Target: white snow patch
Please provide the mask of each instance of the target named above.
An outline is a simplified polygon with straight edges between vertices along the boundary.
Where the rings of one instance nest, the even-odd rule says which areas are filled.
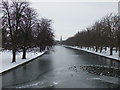
[[[39,56],[40,56],[46,52],[47,51],[39,52],[33,52],[35,51],[27,52],[26,56],[27,54],[27,59],[23,59],[21,58],[22,56],[22,52],[18,53],[17,52],[16,59],[16,63],[11,63],[12,57],[12,51],[8,50],[3,50],[5,51],[0,51],[0,67],[1,65],[0,69],[0,73],[1,73],[8,70],[13,68],[17,66],[27,62]]]
[[[115,52],[115,50],[113,51],[113,55],[109,55],[110,51],[110,48],[107,47],[107,51],[104,50],[100,53],[99,49],[98,52],[94,52],[96,51],[92,49],[88,50],[84,47],[85,48],[81,48],[76,46],[70,46],[64,45],[62,46],[67,47],[75,49],[84,51],[95,54],[109,58],[113,59],[118,60],[120,61],[119,52]]]

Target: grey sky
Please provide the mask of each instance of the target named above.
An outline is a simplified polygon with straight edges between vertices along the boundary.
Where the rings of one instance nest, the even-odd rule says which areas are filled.
[[[116,2],[34,2],[35,1],[33,0],[29,0],[32,1],[31,5],[38,13],[40,18],[43,17],[47,17],[45,18],[52,19],[53,21],[53,28],[55,32],[55,39],[59,40],[59,39],[62,34],[63,39],[67,39],[68,37],[72,36],[79,31],[80,31],[89,26],[93,24],[95,21],[100,19],[107,14],[112,12],[114,13],[118,13],[118,3]]]

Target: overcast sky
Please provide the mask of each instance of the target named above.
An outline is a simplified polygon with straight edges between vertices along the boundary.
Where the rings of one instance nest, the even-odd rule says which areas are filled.
[[[79,31],[80,31],[91,25],[97,20],[101,19],[104,16],[109,13],[118,13],[118,3],[116,2],[37,2],[39,1],[33,2],[36,0],[30,0],[31,4],[31,5],[38,13],[40,18],[43,17],[54,20],[53,21],[53,28],[55,32],[55,39],[59,40],[61,35],[64,38],[62,39],[66,39],[71,36],[72,36]]]

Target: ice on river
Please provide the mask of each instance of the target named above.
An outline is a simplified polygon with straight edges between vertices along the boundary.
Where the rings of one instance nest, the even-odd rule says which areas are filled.
[[[60,68],[53,70],[50,71],[45,74],[40,76],[35,79],[36,80],[31,81],[21,84],[19,84],[11,86],[13,88],[49,88],[47,87],[52,88],[103,88],[101,87],[106,88],[109,86],[113,87],[115,86],[119,86],[120,84],[120,78],[108,76],[102,75],[98,75],[84,71],[80,70],[82,71],[76,72],[74,71],[69,69],[69,67],[63,67],[65,68]],[[77,66],[76,68],[78,68]]]

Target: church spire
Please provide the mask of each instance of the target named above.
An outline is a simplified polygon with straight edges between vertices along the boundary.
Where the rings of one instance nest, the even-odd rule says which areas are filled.
[[[60,41],[62,41],[62,35],[60,38]]]

